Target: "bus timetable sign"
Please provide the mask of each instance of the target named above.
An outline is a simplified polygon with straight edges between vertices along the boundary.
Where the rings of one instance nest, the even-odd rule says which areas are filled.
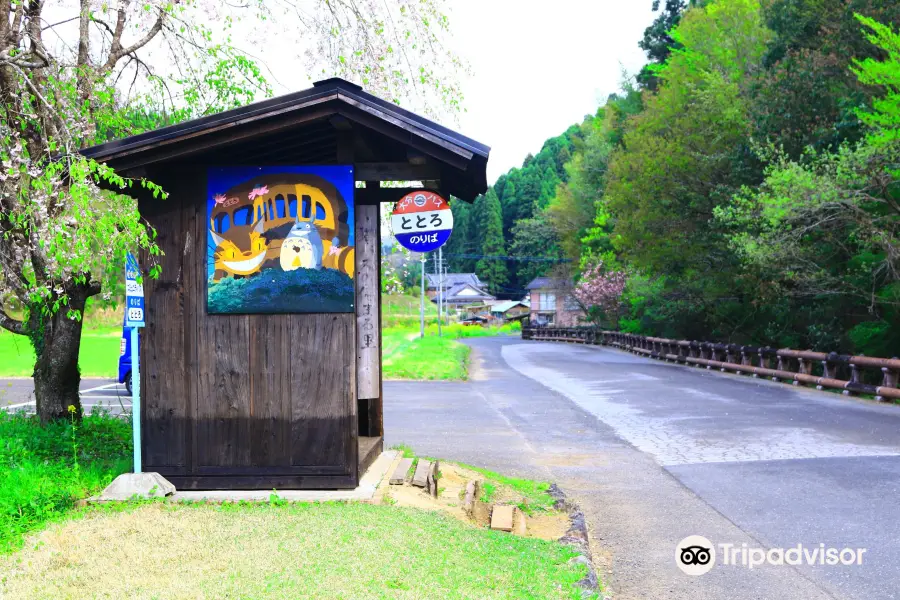
[[[145,327],[145,318],[144,313],[145,305],[144,292],[141,284],[138,280],[140,276],[140,271],[136,258],[129,252],[126,259],[126,295],[125,318],[125,327]]]
[[[427,190],[417,190],[406,195],[395,205],[391,220],[393,234],[401,245],[409,250],[420,253],[433,251],[445,244],[451,235],[453,224],[453,216],[448,202],[438,194]]]

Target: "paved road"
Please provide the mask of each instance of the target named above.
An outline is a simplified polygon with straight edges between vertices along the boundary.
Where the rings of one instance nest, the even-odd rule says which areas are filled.
[[[895,505],[900,489],[900,407],[879,405],[776,383],[658,362],[611,349],[493,338],[472,340],[475,367],[471,383],[385,383],[387,444],[408,443],[423,454],[442,456],[514,474],[556,481],[583,505],[594,537],[597,555],[615,598],[700,600],[725,598],[792,599],[835,598],[876,600],[900,597],[900,524]],[[675,544],[688,535],[703,535],[715,544],[770,548],[835,546],[867,549],[861,566],[766,566],[753,569],[717,564],[709,574],[694,578],[680,573],[674,562]]]
[[[111,379],[85,378],[81,381],[80,390],[83,410],[103,409],[118,414],[124,409],[130,412],[131,404],[130,396],[124,386]],[[33,381],[29,378],[15,378],[13,379],[0,379],[0,410],[34,412],[35,408]]]

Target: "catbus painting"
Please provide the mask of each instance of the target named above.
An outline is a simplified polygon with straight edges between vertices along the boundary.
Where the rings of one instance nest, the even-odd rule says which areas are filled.
[[[208,312],[221,314],[353,312],[355,267],[353,198],[354,178],[351,166],[299,167],[243,167],[211,168],[208,173],[207,230]]]

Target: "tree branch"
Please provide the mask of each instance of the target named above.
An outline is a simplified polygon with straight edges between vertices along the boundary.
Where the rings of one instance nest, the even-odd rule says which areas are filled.
[[[5,313],[2,307],[0,307],[0,327],[1,327],[13,333],[21,335],[25,335],[25,328],[22,322],[14,319]]]
[[[78,47],[77,66],[80,68],[87,66],[89,59],[89,26],[91,19],[90,0],[81,0],[80,4],[79,27],[79,40]],[[79,80],[83,80],[86,74],[79,74]]]
[[[102,68],[102,71],[107,72],[113,68],[122,57],[132,54],[139,50],[147,44],[161,31],[167,15],[165,9],[160,8],[157,20],[145,36],[130,46],[122,48],[121,41],[120,23],[124,28],[124,16],[123,9],[120,4],[119,20],[117,22],[116,31],[119,35],[118,41],[114,38],[112,47],[110,53],[106,62]]]

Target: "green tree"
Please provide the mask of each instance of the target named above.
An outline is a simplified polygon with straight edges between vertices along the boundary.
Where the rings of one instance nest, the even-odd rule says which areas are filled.
[[[794,304],[811,304],[830,307],[833,334],[828,341],[847,345],[843,332],[857,351],[870,353],[893,352],[900,340],[895,324],[900,314],[900,133],[900,34],[871,19],[859,17],[867,28],[869,41],[885,52],[886,60],[859,60],[854,70],[862,82],[880,86],[883,94],[875,98],[871,108],[858,111],[869,131],[863,142],[843,145],[835,152],[809,150],[797,161],[782,151],[769,151],[765,182],[757,189],[745,188],[729,205],[717,208],[717,220],[732,229],[731,241],[742,258],[748,275],[761,283],[758,300],[773,304],[776,298],[791,298]],[[814,335],[805,341],[816,347]]]
[[[465,258],[461,255],[468,255],[477,254],[480,249],[473,237],[472,217],[473,207],[470,203],[456,198],[451,198],[450,204],[454,220],[454,226],[450,237],[444,248],[443,253],[447,259],[449,272],[474,272],[475,259]]]
[[[887,90],[887,94],[874,99],[871,109],[862,109],[856,111],[861,120],[869,129],[868,142],[879,147],[890,148],[900,141],[900,35],[889,26],[857,13],[857,18],[868,30],[866,38],[874,46],[881,49],[887,57],[882,61],[871,57],[856,61],[852,69],[862,84],[878,87],[883,90]]]
[[[733,150],[743,143],[749,131],[745,91],[749,75],[757,69],[769,35],[762,22],[758,0],[734,0],[689,10],[671,35],[682,45],[659,72],[663,84],[657,94],[646,99],[646,110],[634,118],[624,138],[624,149],[611,158],[604,208],[614,215],[617,247],[640,268],[658,272],[694,274],[715,272],[722,257],[722,237],[709,227],[714,206],[728,199],[738,183],[732,179]]]
[[[638,83],[649,90],[656,90],[658,85],[657,68],[667,60],[672,50],[679,47],[676,41],[671,37],[669,32],[680,22],[681,16],[688,5],[687,0],[666,0],[661,12],[650,26],[646,28],[642,39],[638,44],[645,52],[650,63],[643,68],[637,77]],[[655,13],[661,9],[661,0],[653,0],[652,9]]]
[[[858,59],[881,60],[884,51],[869,43],[860,33],[854,10],[887,23],[900,23],[900,5],[892,0],[776,0],[763,6],[763,17],[774,35],[763,59],[764,71],[754,86],[751,110],[755,138],[778,143],[792,158],[799,159],[809,145],[818,150],[833,150],[846,141],[857,142],[864,133],[856,112],[858,107],[868,105],[877,89],[855,78],[849,67]]]
[[[539,215],[532,218],[519,220],[513,228],[513,236],[510,246],[510,254],[515,257],[540,258],[546,258],[548,261],[527,260],[515,261],[517,281],[515,288],[523,290],[526,285],[535,278],[548,275],[556,264],[564,258],[560,246],[560,242],[555,230],[544,215]]]
[[[503,225],[502,214],[499,200],[493,189],[489,188],[486,194],[480,197],[476,202],[474,208],[475,217],[473,224],[481,234],[481,254],[485,257],[478,260],[475,267],[475,271],[481,279],[487,283],[490,290],[493,294],[501,293],[508,282],[508,275],[506,261],[487,257],[506,257],[506,252],[503,234]]]

